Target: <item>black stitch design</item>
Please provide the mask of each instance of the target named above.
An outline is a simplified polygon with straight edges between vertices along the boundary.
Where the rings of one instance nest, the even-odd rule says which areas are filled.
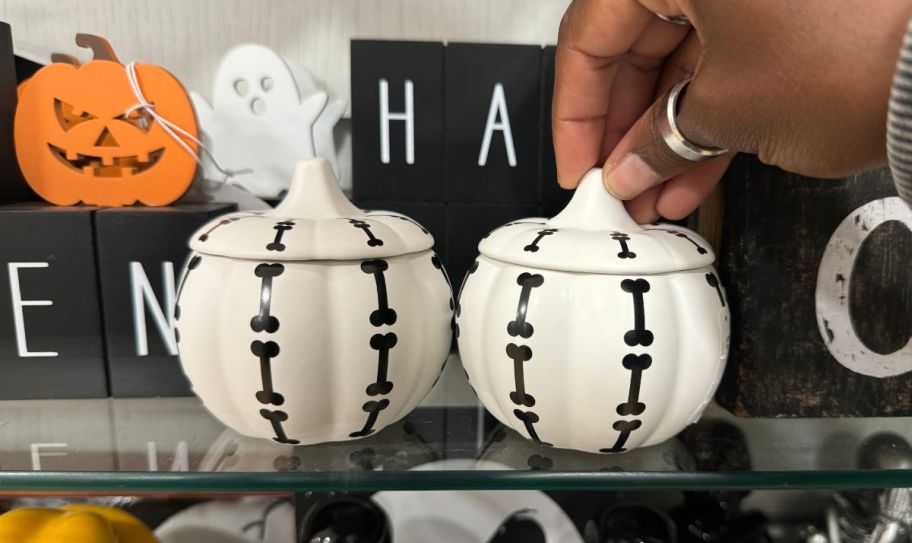
[[[600,449],[600,452],[607,453],[617,453],[626,451],[625,445],[631,433],[641,427],[642,424],[640,420],[625,421],[621,420],[614,422],[613,429],[621,433],[612,447]]]
[[[200,255],[194,255],[189,260],[186,267],[187,269],[182,278],[176,294],[176,301],[174,309],[174,319],[179,321],[181,312],[179,303],[181,298],[181,295],[190,272],[198,267],[202,259]]]
[[[625,369],[631,370],[631,377],[627,402],[618,405],[616,409],[617,413],[622,416],[636,415],[640,415],[646,410],[646,405],[639,401],[639,396],[642,378],[642,373],[651,366],[652,360],[650,355],[646,354],[639,355],[631,354],[627,354],[623,359],[622,363]]]
[[[356,228],[361,229],[366,235],[368,239],[366,244],[371,247],[378,247],[383,245],[385,243],[380,239],[376,238],[370,228],[370,225],[366,222],[361,220],[355,219],[348,219],[349,223],[353,225]]]
[[[516,319],[508,323],[507,328],[508,334],[512,337],[519,336],[523,338],[528,338],[533,335],[534,329],[531,323],[526,322],[528,308],[528,304],[532,289],[542,286],[544,280],[542,275],[523,272],[517,278],[517,284],[522,287],[516,314]]]
[[[285,433],[281,423],[288,420],[288,414],[280,410],[270,410],[265,408],[260,410],[261,416],[270,421],[276,436],[272,439],[278,443],[289,444],[299,444],[301,441],[294,439],[289,439]]]
[[[272,376],[271,371],[271,359],[277,357],[280,351],[278,344],[272,341],[265,341],[256,340],[251,343],[251,350],[254,355],[260,359],[260,363],[262,386],[262,390],[256,392],[255,396],[258,401],[263,404],[282,405],[284,402],[284,397],[273,390]]]
[[[423,234],[429,235],[429,231],[423,226],[419,223],[412,219],[406,216],[390,214],[376,214],[368,212],[366,216],[370,218],[377,217],[388,217],[397,218],[404,221],[408,222],[420,229]]]
[[[280,252],[285,250],[286,246],[282,241],[285,232],[292,230],[295,225],[294,221],[282,221],[277,223],[273,228],[277,231],[274,240],[266,245],[266,249],[269,251],[276,251]]]
[[[539,422],[540,419],[536,413],[529,411],[530,412],[525,412],[519,409],[515,409],[513,413],[518,419],[522,421],[531,440],[536,443],[547,446],[551,446],[553,444],[542,441],[538,435],[534,427],[535,423]]]
[[[362,430],[348,434],[351,438],[368,436],[372,434],[376,431],[372,428],[376,422],[380,412],[388,407],[390,403],[388,399],[384,399],[377,401],[369,401],[362,405],[362,410],[369,414],[366,422]]]
[[[397,319],[397,315],[396,311],[388,306],[388,298],[385,278],[383,272],[388,269],[388,264],[385,260],[367,260],[361,263],[361,268],[364,273],[374,275],[376,285],[378,302],[378,308],[371,313],[369,319],[372,325],[376,327],[384,325],[393,325]]]
[[[524,251],[533,253],[538,252],[540,248],[539,244],[544,237],[552,235],[559,230],[557,229],[543,229],[538,232],[536,237],[531,244],[525,246]]]
[[[511,391],[509,395],[512,402],[517,405],[522,405],[527,407],[531,407],[535,405],[535,398],[525,392],[524,373],[524,363],[531,359],[532,352],[530,347],[523,345],[519,346],[513,343],[509,343],[506,347],[506,355],[513,360],[515,385],[515,391]]]
[[[260,291],[260,306],[258,314],[251,318],[250,325],[251,329],[255,332],[275,333],[279,327],[279,320],[270,314],[271,309],[272,289],[272,283],[274,278],[280,276],[284,271],[284,265],[277,263],[270,264],[260,263],[254,270],[256,276],[262,279]]]
[[[545,225],[545,222],[529,221],[518,221],[516,222],[511,222],[503,225],[494,229],[485,234],[482,239],[487,239],[489,236],[502,229],[516,225],[532,224],[533,225]]]
[[[547,456],[543,456],[538,454],[531,454],[527,460],[527,464],[532,471],[542,470],[544,471],[548,471],[552,469],[554,464],[553,459]]]
[[[393,382],[387,381],[389,352],[397,344],[397,337],[395,333],[390,332],[385,334],[376,334],[371,337],[370,342],[371,348],[378,351],[378,364],[377,379],[375,383],[371,383],[366,389],[366,393],[370,396],[383,395],[388,394],[393,388]]]
[[[699,254],[706,254],[707,250],[701,246],[695,241],[689,237],[687,233],[675,230],[658,228],[660,229],[645,229],[651,231],[661,231],[666,232],[680,238],[686,239],[689,242],[694,246]]]
[[[646,347],[652,344],[654,338],[653,334],[650,330],[646,329],[645,322],[644,299],[643,295],[651,290],[649,282],[644,279],[626,279],[621,282],[622,290],[632,294],[633,298],[634,312],[634,329],[627,331],[624,335],[624,341],[629,346],[633,346],[640,345]]]
[[[625,259],[635,259],[637,254],[629,250],[627,242],[631,239],[628,234],[619,232],[614,232],[610,235],[612,239],[618,242],[621,248],[621,252],[617,253],[618,258]]]
[[[726,302],[723,295],[720,283],[718,279],[714,273],[706,273],[705,278],[708,284],[715,289],[717,293],[722,307],[726,307]]]

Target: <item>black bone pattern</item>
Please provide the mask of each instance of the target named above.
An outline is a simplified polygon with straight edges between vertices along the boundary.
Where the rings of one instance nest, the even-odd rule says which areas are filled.
[[[617,253],[618,258],[625,259],[633,259],[637,257],[636,253],[630,251],[627,243],[630,239],[628,234],[620,232],[614,232],[610,235],[612,239],[618,242],[621,248],[621,252]]]
[[[254,355],[260,359],[262,390],[258,391],[255,396],[259,402],[263,404],[282,405],[284,402],[284,397],[273,390],[272,376],[271,371],[271,359],[278,356],[280,350],[278,344],[273,341],[266,341],[254,340],[251,344],[251,350]]]
[[[547,446],[553,446],[553,444],[542,441],[538,435],[533,425],[541,420],[536,413],[529,411],[523,411],[519,409],[515,409],[513,412],[516,417],[523,422],[527,432],[532,440],[535,443]]]
[[[289,444],[299,444],[301,441],[294,439],[289,439],[286,435],[283,428],[282,423],[288,420],[288,415],[286,412],[279,410],[272,410],[263,408],[260,411],[261,416],[270,421],[276,436],[272,439],[278,443]]]
[[[534,330],[531,324],[525,321],[531,289],[540,287],[545,281],[542,275],[523,272],[517,276],[517,284],[521,286],[516,319],[507,324],[508,334],[512,337],[520,336],[525,339],[532,337]],[[518,345],[511,342],[506,347],[506,354],[513,361],[515,390],[510,392],[509,397],[513,403],[520,406],[531,407],[535,405],[535,398],[526,392],[524,380],[524,364],[532,358],[532,349],[526,345]],[[522,421],[529,436],[534,442],[548,446],[552,446],[540,438],[534,426],[541,419],[535,412],[516,409],[512,412],[518,419]]]
[[[371,337],[370,344],[371,348],[378,351],[378,369],[376,382],[372,383],[366,388],[366,392],[369,396],[384,395],[388,394],[393,388],[393,383],[387,380],[389,351],[397,344],[397,337],[395,333],[389,332],[385,334],[376,334]]]
[[[388,305],[388,296],[384,272],[390,267],[385,260],[376,259],[363,261],[360,266],[363,273],[373,275],[377,291],[378,309],[372,311],[369,318],[370,323],[375,327],[390,326],[397,321],[397,313]],[[388,380],[389,358],[390,350],[394,348],[398,341],[397,335],[392,332],[373,334],[369,341],[370,347],[378,352],[377,376],[375,381],[367,386],[365,391],[368,396],[386,395],[392,391],[394,384]],[[390,405],[390,400],[385,398],[378,401],[371,400],[363,404],[362,408],[368,415],[365,425],[360,431],[352,432],[349,437],[362,437],[372,434],[380,413]]]
[[[715,274],[710,272],[705,274],[705,278],[707,282],[711,287],[715,289],[719,298],[721,306],[724,307],[726,306],[726,302],[723,295],[720,282],[719,281]]]
[[[699,254],[706,254],[707,250],[691,238],[689,236],[687,233],[675,230],[669,229],[657,228],[659,229],[644,229],[651,231],[661,231],[666,232],[679,238],[685,239],[693,245],[696,249]]]
[[[538,252],[540,248],[539,244],[544,237],[552,235],[559,230],[550,228],[548,229],[544,229],[539,231],[535,239],[528,245],[524,246],[524,251],[533,253]]]
[[[224,226],[243,219],[250,218],[264,218],[257,214],[252,214],[250,215],[246,215],[222,219],[205,232],[198,237],[199,242],[206,242],[214,231]]]
[[[378,217],[387,217],[396,218],[410,223],[420,229],[423,234],[429,235],[429,231],[419,223],[410,218],[406,216],[391,214],[384,214],[368,212],[367,215],[369,218]]]
[[[384,399],[377,401],[369,401],[362,405],[362,410],[368,414],[368,418],[363,428],[359,431],[351,433],[350,438],[369,436],[375,432],[373,427],[377,420],[380,412],[388,407],[390,403],[388,399]]]
[[[517,221],[515,222],[511,222],[498,227],[484,235],[482,239],[487,239],[491,235],[500,230],[505,228],[517,225],[529,224],[536,225],[545,225],[545,222],[529,221]]]
[[[622,365],[631,372],[631,376],[627,402],[617,405],[617,413],[622,416],[640,415],[646,410],[646,404],[639,401],[639,395],[642,379],[643,372],[651,366],[652,360],[650,355],[646,354],[637,355],[635,354],[628,354],[623,357]]]
[[[182,278],[178,287],[174,311],[174,319],[179,320],[181,315],[180,304],[181,295],[188,277],[192,270],[196,269],[199,265],[202,259],[201,255],[193,255],[187,263],[187,269]]]
[[[460,328],[458,323],[458,319],[461,315],[461,296],[463,292],[469,276],[473,274],[479,268],[479,261],[476,259],[471,265],[467,273],[463,278],[459,291],[457,294],[457,298],[455,306],[454,317],[452,321],[452,326],[454,337],[458,339],[460,334]]]
[[[284,265],[280,263],[259,263],[254,270],[254,275],[261,279],[259,313],[252,318],[250,324],[251,330],[255,333],[266,333],[271,334],[279,329],[279,320],[270,314],[273,295],[273,280],[284,273],[285,269]],[[251,353],[259,359],[262,387],[255,395],[256,399],[262,404],[278,406],[284,404],[285,398],[274,390],[272,374],[272,359],[279,355],[280,349],[278,343],[271,341],[254,340],[251,344]],[[280,443],[291,444],[298,444],[298,440],[288,438],[282,425],[288,418],[288,414],[280,410],[264,409],[259,410],[261,415],[270,422],[276,435],[274,440]]]
[[[296,224],[292,221],[280,221],[273,227],[276,232],[274,240],[266,245],[266,249],[269,251],[276,251],[280,252],[286,250],[286,245],[282,241],[285,232],[292,230]]]
[[[397,319],[397,314],[395,310],[389,307],[386,283],[384,273],[388,268],[388,264],[385,260],[369,260],[361,262],[361,269],[364,273],[373,275],[377,289],[378,309],[372,311],[369,317],[370,322],[373,326],[378,327],[384,325],[394,325]]]
[[[371,230],[371,226],[367,222],[357,219],[348,219],[349,223],[356,228],[361,229],[366,235],[368,239],[366,244],[371,247],[376,247],[383,246],[384,242],[380,239],[376,238]]]
[[[532,350],[526,345],[519,346],[514,343],[509,343],[506,348],[506,353],[509,358],[513,360],[514,368],[515,391],[510,392],[509,397],[514,404],[529,407],[535,406],[535,398],[525,392],[524,373],[523,364],[532,358]]]
[[[531,274],[527,272],[523,272],[517,277],[517,282],[522,288],[517,308],[516,319],[508,323],[507,328],[508,334],[512,337],[519,336],[526,339],[532,336],[534,329],[531,323],[526,321],[529,299],[533,288],[539,287],[543,284],[544,280],[543,276],[539,274]]]
[[[269,264],[261,263],[255,269],[255,276],[261,278],[260,301],[259,313],[251,318],[250,325],[251,329],[255,332],[275,333],[278,329],[280,324],[278,319],[270,314],[271,309],[272,291],[272,283],[274,278],[280,276],[284,271],[284,265],[277,263]]]
[[[612,447],[600,449],[600,452],[607,453],[617,453],[626,451],[625,445],[631,433],[641,427],[642,423],[641,421],[636,419],[631,421],[619,420],[613,423],[613,429],[621,433],[620,434]]]
[[[647,347],[652,344],[654,337],[652,332],[646,328],[645,321],[644,294],[650,291],[650,283],[646,280],[641,278],[639,279],[624,279],[621,283],[622,290],[632,294],[634,309],[634,328],[628,331],[624,335],[624,341],[629,346],[642,346]]]

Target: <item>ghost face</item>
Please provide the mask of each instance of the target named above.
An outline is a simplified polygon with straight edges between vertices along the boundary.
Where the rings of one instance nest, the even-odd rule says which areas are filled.
[[[259,45],[249,44],[234,48],[223,59],[216,75],[213,97],[213,107],[218,110],[248,117],[263,118],[285,115],[290,109],[299,107],[301,100],[296,82],[290,68],[280,56],[269,48]]]

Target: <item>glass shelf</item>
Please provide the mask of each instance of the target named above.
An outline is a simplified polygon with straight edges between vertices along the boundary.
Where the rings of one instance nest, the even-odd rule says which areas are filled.
[[[218,423],[195,398],[0,401],[0,493],[163,493],[329,491],[484,489],[712,489],[912,487],[912,469],[858,469],[860,451],[882,458],[899,458],[903,439],[912,440],[912,418],[824,419],[740,419],[712,406],[701,421],[665,444],[617,455],[595,455],[538,446],[499,424],[479,406],[463,377],[457,357],[453,357],[445,375],[422,406],[402,421],[362,440],[311,446],[293,446],[241,436]],[[876,450],[874,436],[888,433],[898,436],[886,450]]]

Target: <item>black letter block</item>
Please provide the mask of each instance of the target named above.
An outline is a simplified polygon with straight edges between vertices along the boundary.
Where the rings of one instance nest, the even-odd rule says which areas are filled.
[[[543,215],[550,217],[560,212],[572,196],[574,191],[562,189],[557,182],[556,165],[553,144],[551,114],[551,108],[553,96],[555,55],[556,48],[552,45],[542,49],[542,97],[541,130],[540,134],[541,148],[539,197],[543,210]]]
[[[2,175],[0,185],[0,202],[7,202],[25,200],[33,196],[20,172],[15,153],[13,133],[15,111],[17,106],[17,80],[16,67],[10,26],[6,23],[0,22],[0,171]]]
[[[443,44],[428,42],[393,42],[352,40],[351,45],[352,155],[353,169],[353,195],[363,201],[398,201],[443,202]]]
[[[862,417],[912,414],[912,346],[912,275],[908,269],[912,253],[912,213],[897,196],[888,171],[880,170],[838,180],[805,178],[760,163],[756,158],[742,155],[735,160],[724,181],[725,199],[720,272],[728,294],[732,327],[730,359],[716,400],[735,414],[762,417]]]
[[[447,247],[448,253],[446,261],[456,296],[464,277],[471,264],[478,255],[478,245],[481,239],[492,230],[514,220],[538,216],[539,207],[531,204],[498,205],[480,204],[449,204],[447,208],[447,230],[448,236]]]
[[[77,207],[60,207],[38,204],[0,206],[0,274],[0,398],[7,399],[107,397],[107,392],[92,227],[93,208]]]
[[[119,208],[99,210],[95,216],[98,257],[111,395],[117,397],[176,396],[193,394],[181,369],[177,355],[177,339],[173,332],[173,310],[180,273],[188,252],[187,243],[191,234],[211,218],[234,210],[234,205],[214,204],[201,204],[161,208]]]
[[[538,202],[539,137],[540,125],[540,87],[541,49],[537,46],[470,44],[451,44],[446,47],[445,66],[445,131],[447,202],[490,203]]]

